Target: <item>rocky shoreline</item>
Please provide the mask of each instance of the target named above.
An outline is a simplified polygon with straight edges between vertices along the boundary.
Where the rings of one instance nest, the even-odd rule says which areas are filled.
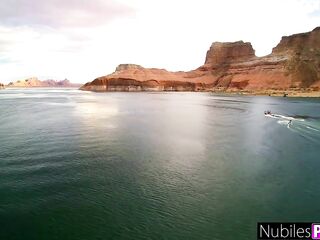
[[[305,97],[320,98],[320,91],[311,91],[307,90],[301,91],[281,91],[271,90],[268,90],[264,91],[212,91],[215,93],[232,94],[239,95],[258,96],[263,96],[282,97]]]
[[[263,57],[256,57],[255,52],[250,43],[241,41],[228,43],[214,42],[211,46],[207,53],[204,65],[194,70],[186,72],[171,72],[164,69],[148,68],[133,64],[120,64],[113,73],[108,75],[97,78],[92,81],[87,83],[80,88],[80,90],[101,92],[116,91],[201,91],[260,95],[281,96],[302,96],[319,97],[320,87],[320,27],[319,27],[310,32],[297,34],[282,38],[280,42],[273,50],[271,54]]]

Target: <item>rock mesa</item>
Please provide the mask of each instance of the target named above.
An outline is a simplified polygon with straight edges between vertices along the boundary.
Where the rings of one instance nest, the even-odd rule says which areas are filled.
[[[280,42],[273,50],[271,54],[263,57],[256,57],[255,52],[251,44],[241,41],[228,43],[214,42],[211,46],[207,53],[204,65],[194,70],[187,72],[170,72],[163,69],[149,68],[143,68],[142,66],[131,64],[122,64],[117,67],[114,73],[97,78],[91,82],[87,83],[80,88],[81,90],[98,91],[214,91],[218,90],[225,91],[241,91],[286,90],[299,91],[303,89],[309,91],[316,91],[320,90],[320,27],[319,27],[310,32],[283,37]]]

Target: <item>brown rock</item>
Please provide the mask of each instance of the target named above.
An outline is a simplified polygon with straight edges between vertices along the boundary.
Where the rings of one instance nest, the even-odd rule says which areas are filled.
[[[252,91],[275,90],[295,90],[299,91],[306,88],[308,91],[320,89],[320,28],[316,28],[312,32],[297,34],[287,37],[283,37],[281,41],[273,50],[272,54],[264,57],[256,57],[251,44],[240,41],[232,43],[223,43],[217,42],[213,43],[207,53],[206,57],[205,64],[197,69],[187,72],[170,72],[163,69],[147,68],[132,64],[122,64],[118,66],[115,72],[109,75],[98,78],[86,84],[79,89],[93,91],[210,91],[214,90],[233,91]]]
[[[229,63],[229,62],[245,60],[255,57],[255,52],[252,47],[251,43],[240,41],[236,42],[227,42],[229,43],[214,42],[208,51],[206,57],[205,64],[212,64],[210,65]]]
[[[131,69],[132,70],[139,69],[143,69],[143,67],[139,65],[133,64],[121,64],[116,68],[116,72],[118,72]]]
[[[317,52],[319,53],[320,43],[320,27],[316,27],[313,31],[305,33],[296,34],[289,36],[283,36],[279,44],[274,48],[273,49],[272,53],[275,54],[304,54],[308,53]]]

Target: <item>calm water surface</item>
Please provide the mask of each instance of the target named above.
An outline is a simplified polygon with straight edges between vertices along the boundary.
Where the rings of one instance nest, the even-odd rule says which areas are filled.
[[[38,89],[34,90],[4,90],[0,92],[0,239],[8,240],[51,239],[195,239],[256,239],[256,221],[320,221],[320,170],[320,99],[282,98],[214,95],[207,93],[95,93],[64,89]],[[264,117],[264,109],[281,115],[276,118]]]

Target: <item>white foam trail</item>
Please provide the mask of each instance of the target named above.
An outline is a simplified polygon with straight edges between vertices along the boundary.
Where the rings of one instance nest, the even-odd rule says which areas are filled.
[[[290,117],[278,114],[267,114],[264,116],[277,119],[283,119],[295,121],[304,121],[306,120],[298,118]]]
[[[320,130],[317,129],[309,126],[305,126],[309,129],[315,131],[320,132]]]
[[[285,120],[278,120],[277,122],[282,125],[288,125],[289,121]]]
[[[267,114],[264,116],[277,119],[279,118],[273,115]]]
[[[313,123],[311,122],[306,122],[305,119],[290,117],[278,114],[267,114],[264,116],[272,118],[277,119],[277,123],[281,125],[286,125],[289,130],[299,133],[306,137],[306,135],[311,133],[311,131],[320,132],[320,129],[316,128],[318,127],[309,126]]]

